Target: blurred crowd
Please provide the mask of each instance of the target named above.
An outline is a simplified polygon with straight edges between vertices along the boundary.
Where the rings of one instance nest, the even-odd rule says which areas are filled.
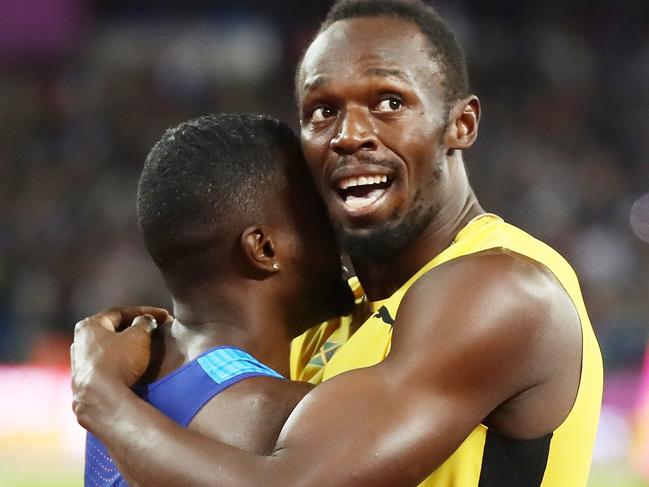
[[[86,315],[115,304],[169,304],[161,280],[140,243],[135,215],[135,194],[139,172],[149,148],[168,126],[210,111],[264,112],[280,117],[297,127],[292,74],[300,55],[331,2],[327,1],[201,1],[87,2],[80,0],[4,0],[0,25],[0,362],[66,362],[73,324]],[[556,247],[576,267],[609,370],[638,369],[649,333],[649,196],[649,131],[649,35],[647,2],[535,2],[447,0],[434,3],[457,30],[467,53],[473,87],[484,105],[478,144],[465,155],[473,185],[485,208],[502,216]]]

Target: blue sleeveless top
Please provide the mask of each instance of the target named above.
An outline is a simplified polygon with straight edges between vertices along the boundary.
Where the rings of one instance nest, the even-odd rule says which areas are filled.
[[[202,407],[217,394],[233,384],[250,377],[263,376],[283,378],[280,374],[261,363],[245,351],[229,346],[213,348],[159,380],[133,390],[143,399],[148,402],[181,426],[186,427]],[[84,483],[86,487],[94,486],[108,487],[127,486],[104,445],[92,434],[88,432],[86,440],[86,450]]]

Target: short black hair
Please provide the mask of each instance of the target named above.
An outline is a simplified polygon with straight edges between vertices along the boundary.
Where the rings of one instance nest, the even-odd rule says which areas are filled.
[[[299,140],[287,124],[267,116],[242,114],[213,114],[190,120],[166,131],[147,156],[138,186],[137,203],[138,222],[148,251],[167,279],[180,266],[184,272],[197,272],[206,276],[215,270],[201,261],[215,261],[205,257],[213,254],[216,242],[224,242],[250,224],[255,223],[269,214],[270,199],[287,184],[286,177],[290,161],[301,160]]]
[[[334,4],[321,25],[317,35],[325,31],[334,23],[341,20],[365,17],[376,17],[385,16],[404,20],[416,24],[427,39],[431,52],[431,57],[440,63],[446,95],[446,101],[451,103],[470,94],[470,87],[468,70],[464,53],[453,30],[434,8],[420,0],[338,0]],[[296,94],[299,77],[299,72],[296,77]],[[298,64],[298,72],[302,63]]]

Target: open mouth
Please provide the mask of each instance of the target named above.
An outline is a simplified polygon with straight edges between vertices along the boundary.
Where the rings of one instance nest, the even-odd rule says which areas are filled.
[[[336,190],[343,202],[344,207],[351,212],[358,212],[368,208],[378,202],[388,191],[393,181],[387,174],[381,175],[373,175],[346,177],[338,181],[336,185]]]

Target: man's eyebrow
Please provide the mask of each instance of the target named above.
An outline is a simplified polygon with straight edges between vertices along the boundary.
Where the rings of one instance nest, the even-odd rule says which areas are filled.
[[[408,83],[411,79],[401,70],[394,68],[380,68],[372,67],[374,68],[369,68],[363,71],[363,76],[387,78],[394,78]],[[329,77],[322,75],[318,75],[305,81],[303,87],[303,91],[306,92],[317,89],[330,82]]]
[[[314,90],[324,85],[330,81],[326,76],[319,75],[305,81],[303,87],[303,91],[307,91]]]
[[[409,79],[408,76],[402,71],[398,69],[384,68],[367,68],[363,73],[364,75],[369,76],[373,76],[385,78],[395,78],[408,83]]]

